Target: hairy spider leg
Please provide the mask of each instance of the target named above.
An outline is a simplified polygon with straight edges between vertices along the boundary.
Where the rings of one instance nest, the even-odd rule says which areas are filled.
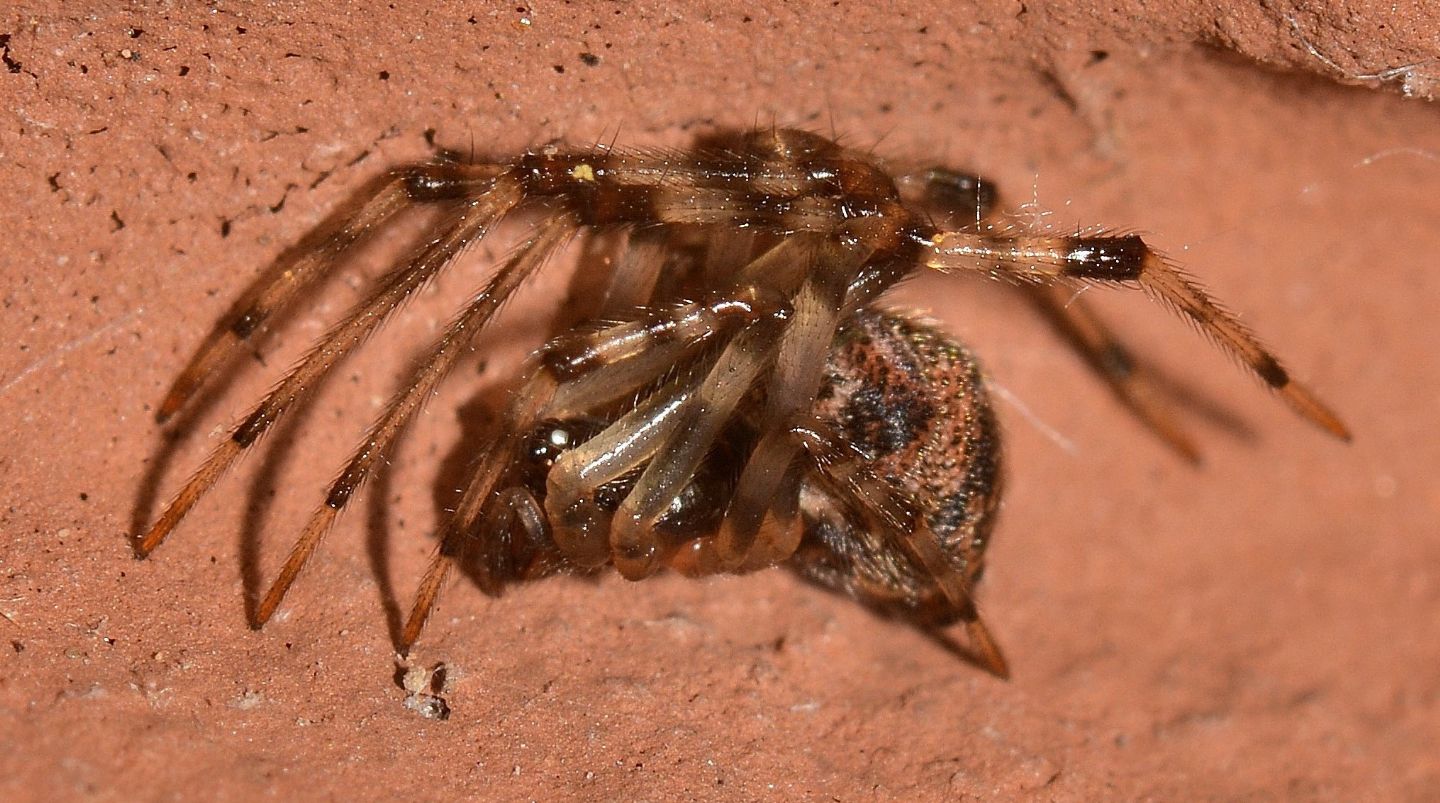
[[[253,445],[270,426],[308,393],[318,379],[371,334],[397,307],[449,263],[460,249],[483,236],[494,222],[509,212],[524,198],[518,185],[501,177],[483,194],[457,208],[438,228],[426,247],[414,258],[399,265],[382,279],[377,287],[322,338],[249,415],[214,450],[134,548],[138,557],[145,557],[160,544],[243,451]]]
[[[618,257],[607,281],[602,302],[597,312],[607,320],[643,307],[655,297],[655,289],[661,276],[667,272],[670,254],[667,244],[667,231],[659,228],[629,230],[623,251]],[[599,242],[599,238],[591,238],[591,242]]]
[[[544,220],[530,239],[518,249],[443,332],[415,368],[414,373],[390,401],[310,519],[295,544],[281,570],[255,611],[253,626],[260,627],[271,617],[298,575],[351,497],[385,456],[412,416],[424,403],[506,301],[573,235],[579,225],[572,214],[562,211]]]
[[[454,559],[461,555],[471,523],[484,512],[487,504],[518,449],[524,426],[539,419],[539,412],[552,396],[555,386],[553,378],[542,372],[532,376],[530,381],[520,388],[516,403],[507,413],[498,437],[490,443],[475,464],[475,469],[455,510],[451,511],[439,530],[439,544],[422,577],[397,646],[399,652],[405,655],[418,638],[433,607]]]
[[[309,236],[290,249],[249,286],[196,351],[159,406],[156,417],[162,424],[180,410],[219,368],[230,362],[275,313],[282,311],[303,290],[333,270],[341,256],[370,237],[398,213],[420,203],[433,203],[477,196],[503,168],[495,165],[465,165],[433,164],[395,169],[375,178],[356,194],[354,202],[330,217]]]
[[[1199,462],[1199,451],[1177,422],[1169,401],[1180,401],[1182,397],[1147,365],[1137,360],[1082,296],[1067,287],[1027,284],[1022,287],[1027,297],[1094,371],[1104,379],[1118,399],[1154,433],[1191,462]],[[949,224],[979,231],[999,208],[999,196],[993,183],[979,176],[935,166],[905,180],[921,183],[921,203],[945,216]]]
[[[1176,388],[1144,363],[1136,359],[1087,302],[1069,288],[1028,283],[1021,287],[1028,299],[1084,361],[1089,368],[1103,378],[1114,394],[1146,427],[1192,463],[1200,461],[1198,449],[1177,422],[1174,403],[1185,399]],[[937,167],[900,178],[900,185],[924,207],[942,217],[947,225],[980,232],[1000,208],[1000,199],[993,183],[979,176]]]
[[[1136,235],[1065,237],[994,231],[974,233],[956,231],[934,233],[923,264],[942,271],[976,271],[1000,278],[1043,284],[1075,280],[1136,285],[1193,321],[1223,349],[1243,363],[1302,417],[1341,440],[1350,440],[1350,432],[1340,419],[1305,386],[1292,378],[1275,356],[1232,314],[1211,299],[1199,285]]]

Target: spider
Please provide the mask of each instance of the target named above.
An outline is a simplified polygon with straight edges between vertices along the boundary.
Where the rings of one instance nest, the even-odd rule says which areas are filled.
[[[157,411],[161,424],[178,412],[278,312],[339,263],[347,252],[414,206],[440,208],[423,250],[394,266],[221,442],[133,547],[142,559],[155,550],[235,461],[408,298],[502,220],[529,215],[534,228],[441,334],[332,483],[251,619],[257,629],[269,619],[335,520],[437,385],[515,291],[574,236],[625,238],[601,308],[591,321],[555,337],[535,354],[497,431],[472,464],[460,502],[440,527],[438,552],[426,570],[397,646],[404,654],[417,639],[450,567],[464,551],[477,553],[487,584],[610,567],[634,581],[667,567],[692,576],[744,572],[786,562],[803,577],[909,620],[936,637],[958,622],[967,631],[972,661],[1003,677],[1008,667],[973,599],[1000,499],[1000,438],[982,374],[972,354],[929,322],[879,306],[883,292],[917,271],[975,272],[1021,286],[1127,406],[1183,455],[1197,453],[1167,408],[1163,386],[1083,302],[1060,291],[1079,282],[1142,288],[1192,321],[1306,419],[1346,440],[1348,429],[1235,318],[1139,236],[1098,233],[1061,236],[1019,226],[1000,215],[994,186],[977,176],[939,168],[892,177],[873,156],[809,132],[780,128],[711,136],[687,152],[546,145],[505,161],[472,161],[449,154],[391,170],[366,187],[329,227],[256,279],[196,352]]]

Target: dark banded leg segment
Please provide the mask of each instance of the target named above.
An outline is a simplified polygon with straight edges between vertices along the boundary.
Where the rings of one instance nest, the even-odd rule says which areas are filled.
[[[358,193],[352,207],[322,223],[317,234],[298,243],[253,282],[192,356],[158,408],[156,418],[162,424],[180,410],[219,368],[229,363],[265,324],[288,305],[299,293],[332,271],[342,256],[361,243],[400,212],[417,204],[443,202],[483,194],[486,185],[505,168],[491,165],[474,166],[437,164],[397,169],[380,176]]]
[[[416,258],[399,266],[381,280],[379,286],[322,339],[242,423],[216,448],[153,525],[135,544],[136,556],[145,557],[159,545],[245,449],[253,445],[273,423],[310,392],[317,381],[354,348],[364,341],[399,305],[449,263],[464,246],[482,237],[495,221],[510,211],[522,198],[514,183],[497,182],[491,191],[459,208],[439,228],[427,247]]]
[[[1236,317],[1217,304],[1192,280],[1136,235],[1072,237],[1012,235],[987,233],[944,232],[934,235],[924,265],[943,271],[977,271],[1004,278],[1040,284],[1069,280],[1135,284],[1193,321],[1226,352],[1238,358],[1300,415],[1341,440],[1349,440],[1351,434],[1342,421],[1307,388],[1293,379],[1280,363]]]
[[[320,542],[353,495],[389,450],[415,412],[421,407],[506,301],[576,231],[577,223],[571,215],[561,214],[546,220],[534,235],[498,272],[457,318],[452,321],[417,367],[414,374],[390,402],[330,489],[324,502],[311,517],[278,575],[257,608],[253,625],[259,627],[269,619]]]

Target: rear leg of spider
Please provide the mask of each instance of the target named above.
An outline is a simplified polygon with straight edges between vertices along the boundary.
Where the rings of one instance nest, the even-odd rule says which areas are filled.
[[[918,619],[915,624],[944,644],[950,642],[942,627],[956,621],[966,630],[970,648],[958,652],[999,678],[1010,677],[1008,661],[980,614],[974,599],[973,581],[979,577],[980,557],[979,551],[965,556],[967,571],[958,570],[951,557],[940,548],[940,540],[921,511],[922,503],[908,497],[895,483],[875,474],[868,457],[858,451],[826,421],[812,420],[797,426],[794,431],[817,470],[817,476],[837,498],[845,502],[865,533],[886,535],[889,544],[880,548],[897,549],[923,570],[940,595],[917,607],[905,606],[905,617]],[[857,590],[854,578],[841,568],[820,569],[830,558],[822,553],[818,561],[812,545],[796,566],[800,573],[836,590],[849,591],[872,605],[897,591],[883,583],[871,587],[869,592]],[[881,610],[894,611],[882,603]]]
[[[1041,284],[1027,274],[1024,293],[1068,343],[1109,386],[1114,394],[1154,433],[1191,462],[1199,462],[1200,451],[1178,422],[1177,405],[1187,405],[1232,429],[1244,431],[1234,418],[1196,401],[1137,358],[1081,296],[1063,285]],[[1001,201],[993,183],[981,177],[944,168],[932,168],[901,179],[913,200],[941,218],[945,223],[964,231],[984,232],[993,229]],[[1333,426],[1339,422],[1332,414],[1318,418],[1301,409],[1301,414],[1337,435],[1344,436]],[[1224,311],[1199,292],[1199,308],[1212,318],[1217,311],[1224,318]],[[1089,279],[1113,280],[1110,269],[1093,272]],[[1252,354],[1258,343],[1242,329],[1241,336],[1249,338]],[[1076,238],[1076,249],[1084,248],[1084,241]],[[1089,238],[1095,242],[1118,238]]]
[[[420,362],[411,378],[394,397],[330,488],[323,503],[311,517],[277,577],[257,607],[253,624],[256,628],[268,621],[307,561],[356,491],[386,455],[413,415],[441,382],[502,305],[564,242],[576,229],[576,221],[569,214],[557,214],[542,223],[534,235],[496,274],[447,328]]]

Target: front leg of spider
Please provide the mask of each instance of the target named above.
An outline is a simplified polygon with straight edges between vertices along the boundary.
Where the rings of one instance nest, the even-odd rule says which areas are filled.
[[[283,378],[277,387],[213,451],[152,526],[135,544],[136,555],[143,558],[156,549],[247,448],[251,448],[277,420],[294,408],[336,364],[361,343],[408,298],[450,263],[458,251],[479,238],[523,199],[521,188],[513,181],[492,178],[480,181],[476,196],[456,205],[433,230],[427,246],[414,258],[399,264]],[[430,174],[423,169],[405,170],[364,203],[332,239],[327,251],[317,256],[302,279],[267,274],[253,289],[253,313],[244,313],[239,320],[251,321],[285,304],[302,285],[333,265],[333,258],[360,240],[368,228],[385,222],[401,206],[416,202],[394,197],[400,190],[394,185],[421,182]],[[245,338],[232,327],[204,344],[161,408],[163,413],[178,408]],[[464,178],[455,178],[453,192],[462,194],[470,185]],[[243,334],[247,337],[255,328],[246,323]]]

